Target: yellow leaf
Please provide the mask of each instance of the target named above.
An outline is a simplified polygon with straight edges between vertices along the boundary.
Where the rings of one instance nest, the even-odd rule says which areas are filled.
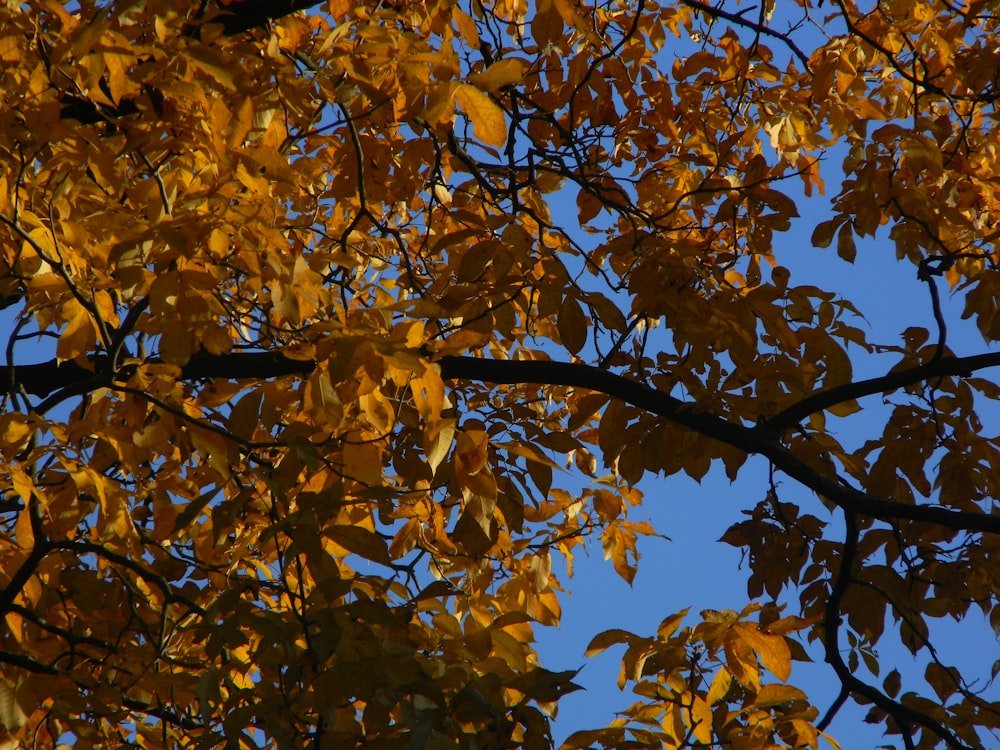
[[[539,463],[554,469],[562,468],[544,454],[529,443],[511,442],[496,445],[511,454],[522,457],[531,462]]]
[[[216,432],[204,429],[195,428],[190,430],[191,442],[198,452],[202,461],[218,471],[220,475],[228,479],[230,475],[231,460],[235,460],[235,446],[232,442]]]
[[[488,435],[482,430],[466,430],[458,433],[454,457],[454,467],[456,479],[466,497],[479,496],[489,502],[495,502],[497,491],[497,485],[488,465]],[[492,508],[490,506],[487,517],[492,519]]]
[[[600,447],[606,456],[616,456],[622,449],[624,442],[625,429],[630,419],[628,408],[622,401],[616,399],[611,401],[601,418],[598,435]]]
[[[929,137],[920,134],[912,133],[902,139],[902,145],[906,159],[905,163],[916,173],[927,171],[935,178],[943,172],[943,159],[941,147]]]
[[[791,671],[791,656],[789,647],[782,636],[766,633],[759,630],[756,624],[743,622],[733,625],[732,631],[756,652],[761,662],[766,669],[783,681],[787,680]]]
[[[183,57],[192,67],[200,71],[207,77],[227,90],[236,90],[235,76],[229,67],[236,67],[232,60],[223,62],[221,56],[214,54],[214,50],[210,51],[203,45],[199,47],[192,46],[187,48]]]
[[[723,699],[728,691],[732,681],[732,675],[727,669],[720,669],[715,675],[712,681],[710,688],[706,697],[706,701],[710,706]]]
[[[845,223],[841,228],[838,234],[837,245],[837,250],[838,256],[847,261],[853,263],[856,257],[857,252],[852,230],[849,223]]]
[[[455,90],[454,95],[455,99],[472,123],[475,136],[486,144],[491,146],[502,147],[506,143],[507,135],[507,126],[503,111],[489,96],[473,86],[466,84],[460,84]]]
[[[599,654],[606,650],[612,646],[623,643],[630,643],[638,639],[638,637],[627,631],[619,629],[612,629],[602,632],[593,637],[584,652],[584,656],[591,657]]]
[[[360,526],[335,525],[326,529],[324,533],[335,543],[349,552],[375,562],[388,565],[391,561],[389,550],[383,538],[377,534]]]
[[[700,743],[707,745],[712,742],[712,715],[709,703],[697,696],[689,696],[688,710],[683,713],[684,718],[688,720],[694,736]]]
[[[604,552],[604,560],[611,560],[614,568],[621,578],[631,585],[637,572],[637,567],[631,560],[637,557],[635,546],[635,535],[628,532],[619,525],[615,524],[605,529],[601,536],[602,545]]]
[[[560,307],[557,320],[557,327],[562,344],[572,353],[577,354],[587,342],[588,320],[579,303],[572,297],[566,295]]]
[[[31,477],[17,463],[10,463],[6,468],[15,492],[22,500],[27,505],[30,501],[31,497],[36,494],[36,490],[35,485]]]
[[[243,143],[253,124],[254,116],[254,109],[252,100],[248,97],[244,97],[236,111],[233,119],[230,125],[230,133],[228,139],[228,147],[235,148],[239,146]]]
[[[598,489],[594,491],[594,507],[603,521],[609,521],[617,519],[621,514],[623,509],[623,505],[620,497],[614,493],[607,490]]]
[[[18,515],[15,523],[14,532],[14,537],[16,542],[16,546],[23,550],[31,550],[35,545],[35,537],[30,518],[30,513],[26,510],[22,510]]]
[[[410,387],[415,404],[422,419],[428,422],[434,422],[440,418],[441,410],[450,405],[445,394],[444,385],[440,375],[440,370],[436,367],[428,367],[420,377],[413,377],[410,381]]]
[[[671,637],[680,625],[689,612],[689,608],[686,608],[664,619],[659,625],[657,629],[657,635],[661,640],[665,640]]]
[[[389,555],[393,560],[400,559],[414,549],[420,538],[420,532],[421,526],[417,518],[411,518],[395,535],[389,547]]]
[[[733,676],[740,684],[753,690],[758,689],[760,684],[760,675],[756,657],[751,646],[747,643],[745,639],[732,637],[732,630],[723,644],[726,660],[726,666]]]
[[[382,479],[382,464],[381,451],[376,444],[364,441],[358,433],[353,433],[349,442],[345,442],[343,449],[343,460],[345,476],[368,486],[375,486],[380,484]]]
[[[460,35],[470,48],[475,49],[480,49],[480,41],[477,28],[474,19],[456,5],[451,8],[452,19]]]
[[[576,200],[578,212],[578,221],[582,226],[597,216],[605,206],[591,191],[580,189]]]
[[[431,468],[432,474],[436,474],[438,468],[451,449],[455,433],[455,419],[444,419],[427,426],[423,433],[423,444],[426,461]]]
[[[63,309],[68,318],[68,324],[60,335],[56,348],[57,360],[62,361],[72,360],[92,350],[96,343],[96,335],[90,313],[75,300],[70,300]]]
[[[531,21],[531,27],[532,37],[538,45],[542,48],[551,43],[558,41],[563,33],[563,18],[554,5],[553,0],[538,0],[534,16]]]
[[[775,683],[762,686],[754,701],[754,705],[765,708],[793,701],[801,701],[806,700],[806,696],[804,692],[792,686]]]
[[[856,400],[851,400],[829,406],[827,410],[832,414],[839,417],[846,417],[861,410],[860,406]]]
[[[469,81],[477,87],[487,92],[495,93],[506,86],[522,81],[525,73],[530,66],[527,61],[517,58],[506,58],[490,65],[484,72],[475,74],[469,77]]]

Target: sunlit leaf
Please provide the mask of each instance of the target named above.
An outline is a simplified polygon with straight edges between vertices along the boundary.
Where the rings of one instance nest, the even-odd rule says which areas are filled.
[[[488,145],[501,147],[506,143],[507,135],[507,127],[503,110],[486,94],[472,86],[461,84],[455,90],[454,95],[456,101],[472,122],[475,136]]]

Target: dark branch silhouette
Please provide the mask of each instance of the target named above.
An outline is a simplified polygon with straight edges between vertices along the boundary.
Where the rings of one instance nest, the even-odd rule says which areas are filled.
[[[571,386],[600,392],[750,454],[766,456],[776,468],[845,510],[883,520],[902,519],[939,525],[950,529],[1000,533],[1000,516],[948,509],[940,506],[896,503],[890,499],[873,497],[847,484],[844,480],[808,466],[779,441],[779,432],[812,413],[858,397],[890,391],[945,375],[968,375],[979,369],[1000,365],[1000,353],[960,358],[948,358],[871,379],[838,386],[807,397],[769,421],[753,426],[738,424],[638,382],[589,365],[563,362],[500,360],[463,356],[446,356],[437,361],[443,380],[467,380],[499,384],[526,384]],[[278,377],[306,375],[317,367],[314,361],[290,359],[278,353],[251,352],[217,355],[200,352],[181,368],[182,380],[229,379],[270,379]],[[99,388],[111,381],[96,375],[107,362],[106,358],[96,358],[93,372],[74,362],[59,363],[54,360],[40,364],[0,367],[0,382],[5,383],[4,392],[45,396],[66,388],[72,393]],[[113,380],[126,379],[129,368],[125,368]]]

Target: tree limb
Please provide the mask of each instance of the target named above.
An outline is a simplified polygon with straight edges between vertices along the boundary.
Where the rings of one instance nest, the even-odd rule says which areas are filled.
[[[738,425],[637,382],[587,365],[557,362],[493,360],[468,357],[445,357],[438,361],[444,380],[467,379],[506,384],[529,383],[574,386],[601,392],[749,453],[764,455],[781,471],[847,511],[873,517],[880,520],[905,519],[930,523],[957,530],[964,529],[1000,534],[1000,516],[957,511],[937,506],[904,504],[871,496],[810,467],[779,443],[769,423],[754,427]],[[960,372],[1000,364],[1000,355],[983,355],[962,359],[949,358],[934,364],[950,365]],[[886,377],[887,390],[920,381],[929,376],[924,366]],[[862,381],[863,389],[871,389],[873,381]],[[932,370],[930,376],[940,374]]]
[[[227,5],[218,4],[222,11],[219,15],[211,19],[211,23],[222,23],[225,35],[232,35],[265,25],[269,22],[302,10],[306,10],[320,4],[322,0],[235,0]]]
[[[869,495],[804,463],[778,441],[779,432],[807,415],[840,402],[895,389],[945,375],[969,375],[976,370],[1000,365],[1000,352],[962,358],[946,358],[876,378],[838,386],[806,398],[770,420],[753,427],[737,424],[641,383],[589,365],[547,361],[496,360],[465,356],[446,356],[437,361],[443,380],[468,380],[501,384],[528,384],[572,386],[600,392],[748,453],[764,455],[781,471],[847,511],[866,515],[880,520],[903,519],[980,532],[1000,533],[1000,516],[953,510],[941,506],[904,504]],[[290,359],[279,353],[248,352],[219,355],[200,352],[181,368],[180,379],[269,379],[291,375],[304,376],[316,368],[315,361]],[[93,373],[75,362],[51,362],[0,368],[0,380],[9,394],[16,385],[31,395],[45,395],[93,377]],[[104,357],[94,359],[94,367],[100,370]]]
[[[933,360],[925,364],[888,373],[874,378],[845,384],[820,391],[803,399],[765,422],[762,427],[776,433],[793,426],[812,414],[842,403],[871,395],[891,391],[926,380],[947,376],[969,377],[974,371],[1000,365],[1000,353],[991,353],[960,358],[950,357]]]

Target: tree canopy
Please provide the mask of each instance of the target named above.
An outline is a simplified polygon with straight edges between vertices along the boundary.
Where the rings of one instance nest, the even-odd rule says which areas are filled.
[[[668,598],[656,633],[596,632],[587,654],[624,646],[620,681],[635,701],[611,725],[573,734],[565,748],[817,748],[844,702],[862,703],[896,747],[982,748],[996,742],[1000,718],[993,654],[975,675],[947,663],[936,646],[935,623],[970,618],[999,629],[1000,441],[988,426],[1000,389],[989,377],[1000,332],[999,3],[994,0],[761,0],[756,5],[723,0],[134,0],[127,2],[8,1],[0,10],[0,297],[8,330],[0,370],[0,743],[5,747],[89,746],[547,749],[558,699],[575,688],[573,673],[550,670],[532,647],[535,630],[556,625],[574,554],[595,544],[627,582],[636,575],[641,538],[671,532],[640,519],[645,489],[680,472],[699,479],[715,466],[735,479],[751,454],[769,463],[772,477],[752,500],[733,496],[733,523],[722,540],[746,552],[749,596],[729,610],[688,613]],[[899,273],[927,291],[902,303],[927,311],[934,324],[873,341],[850,289],[798,284],[789,269],[815,253],[835,254],[862,276],[873,253],[895,254]],[[840,695],[820,706],[796,685],[793,661],[824,660]],[[983,336],[979,350],[953,351],[946,293]],[[896,668],[877,649],[894,639],[912,652],[922,674]],[[811,222],[813,249],[789,238],[796,223]]]

